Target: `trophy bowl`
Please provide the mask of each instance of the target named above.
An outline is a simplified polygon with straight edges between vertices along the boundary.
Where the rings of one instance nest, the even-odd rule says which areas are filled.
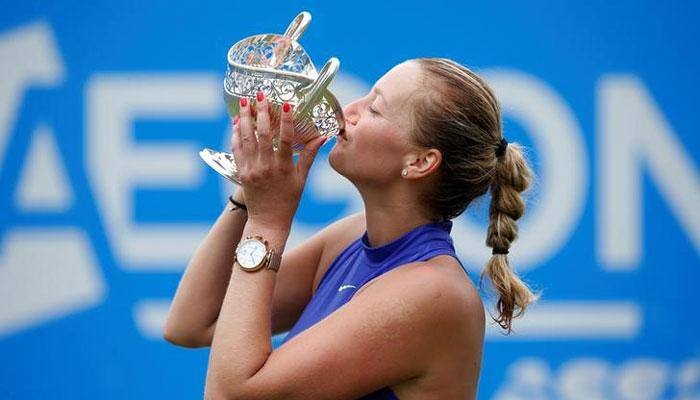
[[[239,115],[241,98],[246,97],[253,103],[258,91],[262,91],[267,99],[270,116],[270,125],[274,131],[278,130],[282,105],[286,102],[293,106],[295,131],[292,149],[295,153],[301,151],[306,143],[318,136],[334,137],[343,129],[345,124],[341,106],[336,98],[327,87],[338,71],[340,63],[336,57],[330,58],[319,73],[315,67],[310,57],[297,40],[309,25],[312,16],[307,12],[301,12],[290,24],[284,34],[261,34],[248,37],[239,41],[230,48],[227,55],[228,66],[223,87],[224,98],[228,114],[232,117]],[[234,183],[239,184],[235,160],[233,154],[204,149],[199,154],[205,162],[222,175]],[[273,134],[273,148],[277,148],[278,138]]]

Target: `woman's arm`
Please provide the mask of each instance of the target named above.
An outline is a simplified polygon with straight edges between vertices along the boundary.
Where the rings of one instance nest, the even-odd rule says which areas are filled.
[[[383,275],[354,295],[352,300],[273,351],[269,340],[268,297],[274,284],[272,273],[264,270],[257,273],[247,273],[237,268],[226,298],[211,350],[204,397],[208,399],[274,399],[297,400],[330,399],[356,399],[384,387],[412,380],[419,381],[429,374],[432,366],[456,362],[472,365],[472,360],[458,360],[454,352],[467,346],[483,344],[483,306],[476,295],[472,301],[466,301],[464,280],[455,280],[452,275],[424,263],[414,263],[399,267]],[[464,321],[478,321],[473,316],[479,313],[480,323],[469,324]],[[473,367],[481,353],[475,351]],[[244,292],[248,295],[235,295]]]
[[[234,265],[212,341],[205,387],[205,398],[229,398],[223,393],[227,393],[230,387],[237,387],[262,367],[272,351],[271,335],[272,329],[271,325],[272,301],[277,276],[277,272],[267,269],[250,272],[243,271],[239,266]],[[245,235],[261,235],[271,249],[282,255],[290,230],[282,224],[261,224],[250,220],[245,227]]]
[[[239,209],[229,212],[230,202],[210,230],[190,261],[180,282],[164,326],[163,335],[166,340],[175,344],[187,347],[201,347],[211,344],[211,333],[208,333],[216,323],[231,274],[235,248],[240,240],[247,218],[247,211]],[[239,188],[234,196],[235,201],[244,203],[243,191]]]

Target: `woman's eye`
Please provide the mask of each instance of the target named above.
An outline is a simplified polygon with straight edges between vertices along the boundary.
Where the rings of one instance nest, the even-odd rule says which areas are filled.
[[[371,114],[380,114],[371,106],[368,108]]]

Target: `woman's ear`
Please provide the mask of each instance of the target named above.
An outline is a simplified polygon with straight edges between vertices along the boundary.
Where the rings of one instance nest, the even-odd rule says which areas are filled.
[[[434,173],[437,171],[442,161],[442,155],[440,151],[436,149],[429,149],[418,153],[411,153],[407,158],[407,164],[404,170],[408,172],[403,176],[406,178],[410,178],[414,179],[424,177]]]

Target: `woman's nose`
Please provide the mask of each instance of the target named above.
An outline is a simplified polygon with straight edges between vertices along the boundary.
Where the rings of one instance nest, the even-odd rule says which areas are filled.
[[[344,107],[343,108],[343,114],[345,118],[345,120],[353,125],[357,123],[358,114],[357,112],[358,108],[357,106],[358,100],[356,100],[349,104]]]

